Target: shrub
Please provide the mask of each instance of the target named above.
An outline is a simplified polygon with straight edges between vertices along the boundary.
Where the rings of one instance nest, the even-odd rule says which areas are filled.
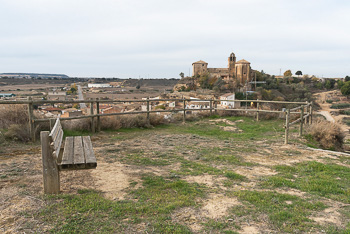
[[[345,115],[350,115],[350,110],[340,110],[339,113]]]
[[[77,120],[61,121],[61,122],[63,129],[70,130],[83,131],[90,130],[91,128],[91,123],[90,119],[75,119]]]
[[[318,142],[322,148],[327,149],[337,150],[341,150],[343,147],[344,138],[345,136],[341,129],[339,125],[326,121],[317,121],[312,124],[308,127],[307,132],[311,135],[312,139]]]
[[[333,103],[333,100],[326,100],[327,103]]]
[[[15,124],[19,125],[23,125],[28,123],[28,113],[27,106],[25,105],[14,104],[12,105],[0,105],[0,128],[5,129],[9,128],[11,125]]]
[[[350,108],[350,103],[338,103],[340,104],[335,104],[331,105],[331,107],[329,108],[335,109],[339,109]]]
[[[28,127],[29,126],[17,124],[13,124],[9,126],[8,130],[4,135],[6,139],[14,140],[18,141],[27,142],[30,140],[30,133]]]

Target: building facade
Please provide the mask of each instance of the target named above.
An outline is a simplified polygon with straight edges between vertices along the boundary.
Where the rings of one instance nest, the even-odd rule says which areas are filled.
[[[232,52],[228,58],[228,68],[208,68],[208,63],[201,60],[193,63],[192,65],[193,71],[193,76],[199,76],[203,74],[208,74],[213,77],[221,78],[226,81],[235,81],[240,84],[244,85],[248,82],[250,82],[253,76],[254,70],[252,70],[249,62],[243,59],[236,62],[236,56]]]

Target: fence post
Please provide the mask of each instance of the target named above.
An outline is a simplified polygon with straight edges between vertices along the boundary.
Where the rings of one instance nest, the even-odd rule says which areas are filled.
[[[28,115],[29,129],[32,142],[33,141],[37,140],[35,138],[34,121],[33,106],[32,99],[33,98],[29,97],[27,98],[29,102],[28,105]]]
[[[302,108],[306,108],[304,110],[304,114],[308,114],[308,105],[307,105]],[[304,120],[304,124],[307,124],[307,117],[305,117]]]
[[[291,109],[287,109],[286,117],[285,132],[285,144],[288,144],[289,126],[290,110]]]
[[[185,123],[186,119],[186,101],[183,97],[183,123]]]
[[[214,113],[217,114],[217,101],[214,101],[214,109],[215,107]]]
[[[210,115],[214,114],[213,113],[213,100],[210,100]]]
[[[257,102],[257,108],[256,121],[259,121],[259,102]],[[256,100],[259,101],[259,99]]]
[[[150,124],[150,111],[149,113],[150,109],[150,106],[149,97],[147,97],[147,122],[149,126]]]
[[[95,133],[95,124],[94,117],[92,116],[91,119],[91,129],[92,133]],[[92,115],[94,115],[94,104],[93,99],[90,105],[90,115]]]
[[[101,129],[101,125],[100,116],[97,116],[97,131],[98,133]],[[96,100],[96,113],[99,114],[100,114],[100,110],[99,103],[100,105],[99,99],[98,97]]]
[[[300,126],[299,133],[299,137],[301,137],[303,132],[303,124],[304,118],[303,120],[304,116],[304,108],[302,105],[300,116]]]
[[[309,120],[309,124],[312,124],[312,120],[313,116],[312,117],[313,113],[313,107],[312,106],[313,102],[311,100],[310,107],[310,114],[309,118],[310,116]]]
[[[55,159],[51,154],[49,136],[49,131],[42,131],[40,134],[41,141],[42,159],[43,171],[44,193],[47,194],[58,194],[60,190],[60,180],[59,171],[56,164]]]

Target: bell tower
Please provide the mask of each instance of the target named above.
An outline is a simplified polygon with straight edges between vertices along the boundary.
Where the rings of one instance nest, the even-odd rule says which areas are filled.
[[[236,58],[234,53],[232,52],[228,58],[228,64],[229,76],[230,78],[235,77],[235,68]]]

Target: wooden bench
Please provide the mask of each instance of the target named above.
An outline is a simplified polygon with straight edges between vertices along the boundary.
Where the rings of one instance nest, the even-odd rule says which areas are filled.
[[[41,131],[41,138],[42,158],[43,168],[44,192],[46,194],[57,194],[60,190],[60,171],[88,169],[93,169],[97,167],[97,163],[94,154],[90,136],[82,136],[66,137],[63,148],[63,130],[59,119],[58,117],[51,132],[47,131]]]

